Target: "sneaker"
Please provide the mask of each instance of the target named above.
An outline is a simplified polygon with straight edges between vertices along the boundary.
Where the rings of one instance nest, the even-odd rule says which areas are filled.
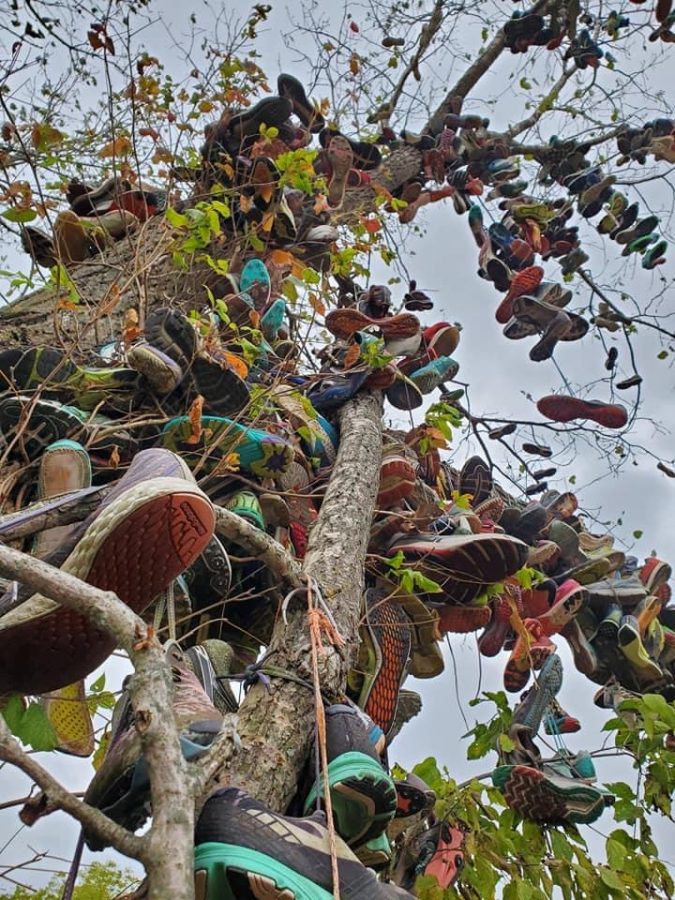
[[[564,423],[579,419],[588,419],[608,428],[619,429],[626,425],[628,418],[627,409],[617,404],[611,404],[593,400],[589,401],[562,395],[549,395],[540,399],[537,403],[537,408],[541,414],[552,421]]]
[[[199,488],[181,460],[166,451],[150,450],[138,453],[124,477],[115,485],[99,508],[83,526],[82,536],[61,567],[63,571],[104,590],[112,591],[135,612],[139,614],[187,568],[209,543],[215,527],[215,513],[209,500]],[[93,672],[115,649],[115,640],[83,615],[36,593],[0,618],[0,693],[41,694],[69,685]],[[173,473],[166,477],[151,477],[164,470]]]
[[[276,813],[238,788],[230,787],[218,791],[206,802],[198,821],[195,833],[195,900],[254,900],[263,896],[301,900],[333,900],[333,886],[330,846],[324,813],[318,812],[307,818],[286,817]],[[336,840],[340,896],[345,900],[391,900],[413,896],[395,886],[378,882],[375,874],[361,863],[339,836]]]
[[[398,852],[398,856],[393,872],[393,878],[400,887],[413,889],[418,876],[434,876],[440,889],[447,890],[458,879],[464,864],[464,854],[463,849],[465,836],[462,829],[452,826],[446,821],[435,821],[432,816],[431,825],[427,820],[419,823],[406,833]]]
[[[326,743],[328,762],[328,780],[333,808],[333,814],[337,833],[350,846],[358,846],[381,835],[396,813],[397,795],[393,780],[382,765],[376,748],[383,746],[382,731],[369,716],[353,705],[336,704],[326,708]],[[317,784],[315,783],[305,798],[304,813],[308,814],[317,801]],[[323,776],[320,789],[323,794]]]
[[[124,691],[113,713],[111,739],[103,761],[86,791],[84,802],[104,812],[109,818],[131,831],[139,829],[148,817],[150,793],[149,771],[143,754],[141,737],[135,725],[133,711],[128,693]],[[167,647],[167,661],[171,666],[173,682],[173,705],[182,753],[186,760],[196,759],[205,752],[220,731],[223,717],[214,706],[199,679],[188,667],[176,644],[170,643]],[[91,850],[102,850],[105,845],[100,838],[85,832],[85,841]]]
[[[395,718],[399,690],[408,670],[412,647],[412,632],[410,622],[403,608],[389,599],[387,589],[366,589],[364,597],[364,622],[360,629],[361,639],[357,669],[364,673],[358,700],[359,707],[381,728],[386,737],[390,731]]]

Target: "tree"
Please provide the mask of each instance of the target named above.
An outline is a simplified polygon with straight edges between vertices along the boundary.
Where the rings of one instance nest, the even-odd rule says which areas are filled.
[[[329,342],[316,324],[332,306],[348,307],[379,261],[392,267],[392,285],[407,274],[404,252],[413,235],[425,238],[412,211],[447,197],[469,221],[485,271],[502,289],[513,239],[495,227],[487,240],[481,217],[509,205],[514,156],[535,200],[521,218],[532,242],[545,252],[540,237],[555,209],[545,199],[576,200],[576,221],[599,214],[618,186],[627,185],[631,202],[642,184],[667,180],[673,138],[645,122],[667,119],[668,105],[655,86],[670,21],[659,3],[657,24],[649,8],[610,18],[599,9],[544,0],[506,30],[500,5],[478,4],[475,23],[462,4],[439,2],[353,8],[337,23],[309,6],[288,40],[314,66],[315,93],[331,96],[324,113],[347,133],[379,138],[384,160],[319,221],[340,227],[340,238],[330,254],[304,255],[296,246],[269,247],[265,223],[241,231],[226,224],[246,212],[237,190],[218,181],[219,166],[197,172],[203,123],[252,102],[268,82],[254,49],[271,10],[259,4],[243,22],[192,19],[192,44],[203,38],[202,57],[186,53],[187,73],[177,76],[151,45],[141,54],[135,32],[143,20],[142,4],[123,4],[113,17],[101,13],[85,35],[54,20],[48,28],[36,3],[18,10],[0,104],[7,119],[2,154],[5,228],[16,235],[39,218],[52,222],[69,179],[115,174],[193,185],[188,199],[78,266],[58,252],[45,287],[30,292],[40,276],[12,273],[13,287],[23,295],[0,309],[0,327],[5,347],[60,344],[74,361],[91,360],[92,349],[114,339],[133,340],[153,310],[168,303],[192,317],[207,338],[215,315],[229,328],[233,309],[222,305],[241,256],[264,254],[293,313],[291,338],[298,345]],[[191,897],[192,804],[217,784],[236,783],[276,810],[286,809],[308,758],[321,696],[338,697],[357,661],[364,580],[383,565],[369,549],[383,441],[382,393],[375,388],[359,392],[335,412],[341,442],[303,561],[223,506],[216,509],[216,532],[260,559],[274,576],[273,596],[292,598],[265,641],[276,672],[271,686],[258,679],[200,764],[187,764],[179,751],[165,659],[149,627],[113,597],[4,546],[0,550],[2,573],[70,607],[85,611],[128,653],[135,670],[131,690],[149,768],[154,826],[144,838],[133,837],[69,795],[6,735],[0,753],[33,778],[50,800],[146,867],[150,897]],[[667,814],[672,751],[662,745],[673,707],[649,696],[636,701],[631,729],[618,719],[612,727],[645,775],[645,796],[615,785],[617,821],[639,825],[639,834],[616,829],[608,840],[606,865],[593,865],[578,833],[518,823],[496,790],[473,782],[459,789],[428,760],[419,770],[438,795],[443,812],[468,826],[466,873],[455,889],[466,896],[493,896],[502,878],[512,896],[549,896],[555,884],[567,895],[667,896],[672,889],[666,866],[656,860],[646,812],[652,803]],[[545,332],[532,361],[550,356],[558,337],[589,328],[608,351],[609,388],[615,388],[616,334],[624,341],[638,398],[618,435],[584,425],[477,414],[465,395],[431,406],[417,444],[423,459],[448,446],[454,428],[467,427],[493,470],[509,481],[509,491],[534,496],[546,483],[515,440],[554,462],[596,446],[612,472],[650,451],[631,439],[640,402],[639,346],[648,332],[670,341],[665,277],[647,299],[629,296],[623,276],[594,276],[563,221],[554,240],[566,283],[588,289],[586,319],[560,311],[555,322],[527,323],[525,334]],[[67,45],[73,65],[66,76],[47,82],[44,104],[9,91],[37,50],[39,67],[50,73],[53,44]],[[494,84],[496,119],[504,102],[498,82],[505,74],[524,101],[499,128],[471,119],[478,84]],[[276,159],[283,184],[311,197],[327,187],[316,179],[312,153],[301,147]],[[481,172],[493,197],[479,216],[476,170],[445,166],[452,154],[470,156],[486,138],[498,146],[491,175]],[[473,759],[499,746],[508,753],[510,710],[502,695],[491,695],[499,715],[474,730]],[[75,78],[106,85],[102,105],[71,126],[66,103]],[[397,563],[383,572],[419,594],[437,589],[418,569]],[[237,330],[239,343],[254,357],[261,342],[259,323],[252,319]],[[385,373],[390,361],[379,343],[363,351],[370,370]],[[440,146],[397,134],[410,120],[426,134],[445,137]],[[650,265],[661,258],[661,240],[630,248]],[[80,505],[41,522],[40,527],[83,517],[90,509]],[[280,130],[267,128],[261,136],[262,151],[272,153]],[[28,741],[21,709],[9,722]],[[31,533],[8,524],[6,541]],[[566,392],[585,398],[591,388],[578,383]],[[661,471],[672,478],[671,459],[657,458]],[[420,896],[438,896],[432,884],[421,882]],[[461,46],[469,32],[475,46],[469,54]],[[247,419],[262,400],[254,391]],[[467,22],[467,32],[455,37],[456,22]],[[587,160],[604,167],[597,178]],[[549,141],[548,121],[560,138]]]
[[[94,864],[87,869],[75,890],[73,896],[77,900],[111,900],[134,884],[135,880],[132,874],[119,868],[112,862]],[[11,900],[26,900],[30,898],[37,900],[57,900],[61,895],[62,882],[60,878],[54,877],[47,887],[41,890],[28,889],[21,887],[16,887],[12,893],[3,893],[2,896]]]

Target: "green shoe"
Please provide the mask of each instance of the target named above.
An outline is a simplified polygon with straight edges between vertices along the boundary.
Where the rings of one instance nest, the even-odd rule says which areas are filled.
[[[376,871],[380,871],[386,869],[390,863],[392,858],[392,852],[390,842],[386,832],[383,832],[380,836],[371,840],[356,848],[355,853],[358,859],[367,867]]]
[[[375,746],[382,741],[382,731],[356,707],[338,704],[326,708],[326,741],[329,764],[328,777],[336,829],[341,838],[351,846],[358,846],[380,836],[395,815],[397,803],[396,789],[393,781],[380,762]],[[304,807],[305,815],[316,805],[318,785],[314,784],[306,798]]]
[[[63,394],[72,394],[78,407],[85,410],[91,410],[105,399],[108,392],[121,391],[130,392],[138,389],[139,375],[131,368],[83,368],[71,362],[62,351],[52,348],[32,347],[23,352],[11,350],[0,354],[0,391],[7,382],[20,392],[40,389]]]
[[[664,676],[661,668],[649,655],[642,641],[638,622],[634,616],[626,614],[621,621],[621,626],[618,632],[618,641],[620,650],[640,677],[646,681],[658,680]]]
[[[258,497],[253,493],[249,491],[240,491],[231,497],[225,504],[226,508],[237,515],[243,518],[262,531],[265,531],[266,523]]]
[[[273,478],[284,473],[294,460],[295,452],[291,444],[279,436],[245,426],[225,417],[205,416],[201,418],[202,433],[195,439],[192,422],[187,415],[170,420],[163,428],[161,439],[164,447],[181,453],[191,465],[206,457],[206,470],[212,470],[228,455],[236,453],[241,470],[263,478]]]

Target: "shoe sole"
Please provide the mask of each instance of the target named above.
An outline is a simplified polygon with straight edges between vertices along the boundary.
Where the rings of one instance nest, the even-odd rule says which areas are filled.
[[[363,689],[358,703],[361,707],[382,730],[386,737],[394,722],[398,700],[398,692],[406,674],[412,648],[412,634],[411,623],[403,610],[398,606],[376,596],[372,600],[367,593],[366,598],[367,607],[365,627],[369,632],[379,662],[372,678],[365,676]]]
[[[493,774],[493,783],[502,791],[509,806],[525,818],[538,822],[566,822],[576,824],[588,824],[596,820],[605,808],[604,799],[596,790],[581,786],[565,789],[552,783],[542,771],[526,766],[504,766],[497,768]],[[587,804],[591,801],[595,801],[586,812],[570,810],[570,804],[576,801]]]
[[[195,847],[195,900],[332,900],[333,894],[323,889],[308,879],[264,853],[235,845],[210,842]]]
[[[223,369],[214,361],[198,357],[194,360],[191,371],[198,392],[203,395],[207,406],[215,414],[224,416],[238,413],[248,404],[250,397],[249,389],[245,381],[232,369]]]
[[[336,831],[345,842],[352,846],[365,843],[381,834],[394,816],[397,808],[397,795],[393,781],[375,759],[359,752],[350,752],[339,755],[328,767],[328,776]],[[314,804],[316,796],[315,785],[306,798],[304,808],[307,813]]]
[[[274,435],[247,428],[225,418],[208,416],[201,417],[203,432],[197,442],[192,442],[193,428],[189,418],[183,416],[171,420],[163,427],[161,440],[164,447],[181,453],[188,463],[195,464],[207,456],[206,470],[215,468],[222,459],[232,452],[239,456],[239,467],[263,478],[273,478],[282,474],[289,468],[295,457],[294,449],[288,442]]]
[[[128,491],[104,510],[91,526],[63,565],[62,570],[102,590],[112,591],[135,612],[140,614],[205,548],[213,533],[216,517],[208,499],[198,488],[180,479],[164,478],[161,483],[143,482]],[[53,691],[86,677],[113,652],[116,641],[84,615],[36,595],[2,618],[0,634],[0,693],[38,694]],[[25,664],[31,659],[30,670]]]

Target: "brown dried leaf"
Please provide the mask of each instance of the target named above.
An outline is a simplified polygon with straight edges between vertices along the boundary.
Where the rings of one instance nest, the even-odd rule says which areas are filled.
[[[102,315],[108,315],[115,309],[119,302],[121,295],[120,289],[117,285],[113,284],[109,289],[99,305],[99,313]]]
[[[315,294],[314,292],[310,292],[308,296],[308,300],[311,307],[317,315],[322,316],[322,317],[326,315],[326,307],[319,295]]]
[[[186,441],[187,444],[197,444],[200,440],[203,433],[202,421],[201,420],[204,403],[204,396],[198,395],[193,402],[188,412],[188,417],[193,431]]]

